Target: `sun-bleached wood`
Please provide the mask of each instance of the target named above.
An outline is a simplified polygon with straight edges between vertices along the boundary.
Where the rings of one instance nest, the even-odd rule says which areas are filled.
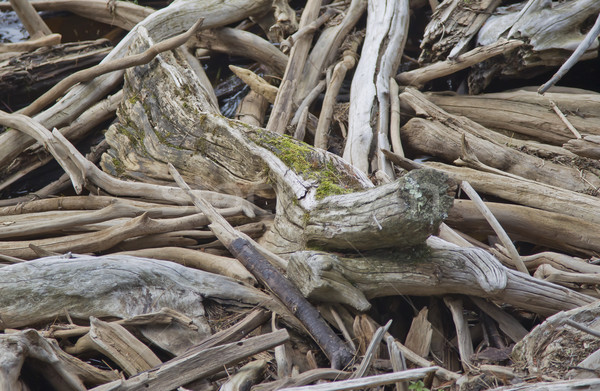
[[[195,347],[184,354],[164,363],[159,366],[125,380],[114,381],[92,389],[94,391],[141,391],[150,389],[163,390],[175,389],[197,379],[203,378],[218,372],[225,366],[234,364],[246,358],[281,344],[290,339],[286,329],[249,338],[245,340],[205,349]]]
[[[533,140],[537,140],[550,144],[559,146],[575,138],[562,121],[556,115],[549,115],[552,100],[565,113],[577,113],[577,115],[568,115],[568,119],[579,132],[596,137],[600,134],[600,117],[597,112],[600,105],[600,94],[590,91],[566,88],[562,88],[554,92],[548,92],[543,96],[538,95],[535,91],[524,89],[506,92],[489,93],[478,95],[463,95],[426,93],[429,100],[451,114],[464,116],[490,129],[508,132],[513,132]]]
[[[381,148],[390,149],[388,136],[390,109],[389,86],[390,78],[396,74],[407,38],[409,13],[408,1],[387,2],[369,1],[367,16],[367,28],[362,51],[352,82],[348,126],[348,133],[343,158],[365,173],[381,169],[389,178],[394,178],[394,174],[389,163],[382,158],[378,152]],[[376,145],[377,162],[375,167],[370,167],[370,153],[373,145]]]

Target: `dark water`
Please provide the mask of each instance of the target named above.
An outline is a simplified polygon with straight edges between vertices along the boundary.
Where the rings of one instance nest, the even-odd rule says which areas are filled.
[[[0,43],[11,43],[23,41],[27,40],[30,36],[19,20],[15,12],[13,11],[6,12],[0,12]]]

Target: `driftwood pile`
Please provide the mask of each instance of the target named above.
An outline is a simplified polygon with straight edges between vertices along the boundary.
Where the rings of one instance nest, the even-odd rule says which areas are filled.
[[[0,112],[0,191],[0,383],[1,390],[309,390],[382,389],[499,390],[572,389],[600,387],[600,289],[600,191],[600,94],[591,90],[552,86],[576,62],[597,57],[600,2],[593,0],[525,1],[500,7],[501,0],[389,1],[177,0],[157,10],[133,3],[98,0],[12,0],[0,9],[15,10],[32,38],[25,42],[0,44],[0,83],[5,111]],[[51,31],[36,11],[63,11],[115,27],[110,39],[61,44],[62,35]],[[562,67],[557,76],[543,87],[521,87],[531,78]],[[57,161],[64,174],[55,181],[48,165]],[[500,90],[497,86],[518,79],[521,88]]]

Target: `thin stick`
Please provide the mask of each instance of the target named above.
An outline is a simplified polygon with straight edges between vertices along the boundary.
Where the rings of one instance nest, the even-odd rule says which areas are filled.
[[[594,25],[583,40],[569,58],[552,77],[549,81],[542,85],[538,90],[538,94],[543,94],[560,80],[575,64],[588,49],[600,34],[600,14],[599,14]]]
[[[430,373],[435,372],[440,368],[436,366],[431,366],[433,367],[412,369],[404,371],[388,373],[359,378],[314,385],[285,388],[279,390],[284,391],[331,391],[354,390],[362,390],[374,388],[380,385],[392,384],[401,381],[407,381],[421,379]]]
[[[400,133],[400,109],[399,88],[397,83],[394,78],[390,78],[390,137],[392,145],[392,149],[394,153],[402,157],[405,157],[403,150]]]
[[[299,121],[301,116],[304,109],[309,107],[321,93],[325,88],[327,84],[325,78],[319,82],[303,100],[300,104],[295,114],[290,123],[292,125],[296,125]]]
[[[314,33],[320,27],[325,23],[336,13],[335,9],[331,8],[327,8],[325,12],[319,17],[311,23],[301,28],[292,35],[280,43],[280,48],[283,53],[287,53],[294,44],[303,37],[308,34]]]
[[[354,379],[363,377],[368,371],[371,367],[376,352],[383,338],[391,325],[392,321],[391,319],[383,326],[379,327],[373,335],[369,345],[365,353],[363,360],[357,370],[352,374],[350,378]]]
[[[62,37],[60,34],[49,34],[36,39],[31,39],[27,41],[23,42],[13,43],[4,43],[0,44],[0,53],[15,52],[25,52],[30,51],[36,49],[40,47],[56,45],[60,44]]]
[[[308,106],[305,106],[302,111],[300,117],[300,118],[296,126],[296,129],[294,134],[294,138],[300,141],[303,141],[305,137],[306,131],[306,127],[308,120],[308,116],[309,112],[308,110]]]
[[[202,25],[203,19],[200,19],[186,32],[153,45],[142,53],[106,62],[75,73],[62,80],[23,110],[19,113],[30,116],[37,113],[64,94],[67,90],[76,84],[89,81],[101,75],[139,65],[146,64],[159,54],[165,51],[174,49],[185,43]]]
[[[593,336],[600,338],[600,332],[596,330],[590,328],[584,325],[574,321],[570,319],[565,320],[566,324],[571,326],[579,330],[587,333]]]
[[[498,221],[476,192],[468,182],[462,180],[461,187],[463,190],[475,204],[477,208],[482,214],[488,222],[503,244],[508,250],[515,267],[520,271],[526,274],[529,274],[527,269],[524,263],[514,245]]]
[[[344,51],[343,59],[335,65],[323,102],[321,113],[319,117],[318,125],[315,135],[314,146],[318,148],[327,149],[328,139],[328,134],[333,114],[334,108],[340,88],[348,70],[353,69],[357,61],[357,56],[356,51],[362,40],[362,35],[355,34],[350,37],[348,49]]]
[[[508,52],[524,44],[524,42],[517,40],[499,40],[499,41],[489,45],[479,47],[463,54],[452,60],[441,61],[425,67],[406,72],[399,73],[396,78],[399,84],[405,85],[420,86],[431,80],[441,77],[446,76],[495,56]]]
[[[582,139],[581,135],[578,131],[571,123],[562,112],[558,107],[554,101],[550,100],[549,99],[551,107],[561,120],[567,127],[575,136],[578,139]]]

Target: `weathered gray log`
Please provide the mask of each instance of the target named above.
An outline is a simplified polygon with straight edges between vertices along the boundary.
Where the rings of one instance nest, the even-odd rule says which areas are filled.
[[[74,42],[40,48],[29,53],[25,53],[0,62],[0,98],[7,105],[16,109],[21,105],[26,104],[64,78],[76,71],[87,68],[100,62],[112,49],[109,41],[105,39],[101,39],[93,41]]]
[[[148,181],[163,181],[170,180],[165,160],[173,164],[193,188],[202,187],[249,197],[256,195],[271,198],[277,193],[277,214],[273,225],[261,241],[276,253],[288,253],[314,245],[324,248],[349,250],[385,247],[405,248],[421,243],[436,230],[451,203],[451,185],[444,176],[426,171],[412,173],[395,183],[377,188],[359,171],[336,156],[286,137],[221,117],[206,97],[205,87],[195,74],[182,67],[186,60],[179,52],[162,54],[148,65],[128,70],[124,89],[125,97],[119,113],[120,123],[111,127],[106,136],[112,148],[103,158],[102,167],[109,172]],[[139,42],[135,50],[142,50],[147,43]]]
[[[83,17],[113,26],[119,27],[125,30],[129,30],[146,17],[155,11],[151,8],[138,5],[131,2],[116,3],[110,6],[103,0],[56,0],[44,1],[31,1],[32,6],[38,11],[66,11],[71,12]],[[0,10],[7,11],[11,9],[10,4],[6,3],[0,3]]]
[[[427,118],[416,117],[408,121],[402,128],[403,143],[419,152],[438,157],[448,162],[452,162],[459,158],[463,152],[463,137],[471,148],[474,154],[482,163],[500,170],[529,179],[570,190],[581,192],[595,193],[600,184],[600,174],[592,169],[582,170],[569,164],[560,164],[534,156],[525,153],[509,147],[511,143],[511,139],[488,129],[465,117],[449,114],[427,100],[422,93],[412,88],[406,88],[400,97],[422,116]]]
[[[179,0],[172,3],[167,7],[153,13],[134,27],[107,56],[104,61],[108,61],[122,57],[127,54],[130,44],[142,30],[148,32],[152,37],[153,42],[158,42],[187,30],[201,18],[205,19],[203,28],[215,28],[230,24],[250,16],[267,12],[271,7],[272,1],[266,0],[234,0],[229,2],[227,7],[222,7],[222,0]],[[76,86],[55,105],[34,117],[45,126],[49,128],[60,125],[75,118],[90,105],[102,98],[112,89],[122,81],[123,73],[118,71],[97,78],[93,81],[85,84]],[[0,134],[0,167],[6,166],[21,152],[34,141],[30,137],[12,129]]]
[[[407,248],[423,243],[430,234],[434,233],[444,217],[452,200],[451,193],[444,193],[442,189],[451,189],[450,182],[436,174],[431,170],[420,170],[409,174],[392,183],[380,186],[371,190],[344,195],[327,197],[314,207],[305,218],[304,237],[307,246],[325,249],[344,249],[349,250],[358,249],[371,250],[387,248]]]
[[[444,172],[456,181],[468,181],[479,193],[491,195],[519,204],[539,209],[562,214],[580,219],[596,225],[600,224],[600,198],[589,195],[578,193],[550,185],[512,176],[480,171],[471,168],[454,166],[435,162],[427,162],[426,166]]]
[[[190,316],[199,329],[199,333],[207,334],[211,331],[206,321],[202,300],[208,298],[220,302],[245,306],[262,306],[286,315],[287,311],[274,299],[256,289],[229,278],[189,268],[169,262],[126,256],[107,256],[101,257],[83,256],[67,259],[59,256],[40,259],[0,268],[0,280],[4,282],[0,288],[0,329],[14,328],[56,319],[67,312],[72,318],[86,319],[93,315],[98,318],[109,317],[125,318],[158,310],[163,307],[168,307]],[[28,284],[22,283],[25,277]]]
[[[327,302],[339,302],[348,304],[363,312],[371,307],[367,299],[400,294],[417,295],[465,294],[493,299],[544,315],[549,315],[560,311],[574,308],[595,301],[593,298],[506,268],[495,258],[484,250],[475,248],[460,248],[432,236],[427,242],[428,246],[402,252],[394,251],[383,251],[350,258],[343,258],[330,254],[309,251],[299,252],[292,256],[288,268],[288,275],[307,297]]]
[[[512,240],[523,241],[565,251],[574,251],[592,256],[600,250],[600,225],[581,219],[576,218],[559,213],[545,211],[512,204],[486,202],[492,213],[498,220]],[[449,213],[449,218],[445,223],[463,232],[469,234],[473,232],[480,234],[495,234],[481,213],[480,214],[471,200],[455,200],[454,206]]]

